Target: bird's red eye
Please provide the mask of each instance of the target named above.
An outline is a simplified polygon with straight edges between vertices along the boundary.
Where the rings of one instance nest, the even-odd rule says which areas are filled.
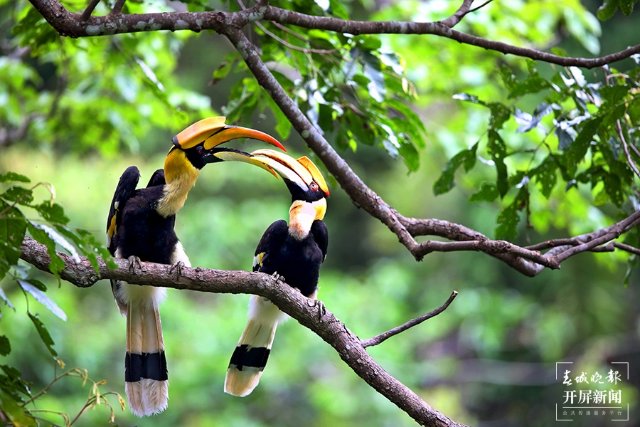
[[[314,181],[309,185],[310,190],[313,192],[315,192],[319,190],[319,188],[318,184]]]

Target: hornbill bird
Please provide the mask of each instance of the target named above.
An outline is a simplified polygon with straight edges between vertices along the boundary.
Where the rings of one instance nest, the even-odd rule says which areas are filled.
[[[289,210],[289,224],[284,220],[275,221],[267,228],[259,242],[254,257],[253,270],[270,274],[276,273],[307,297],[315,300],[319,275],[319,269],[326,256],[328,244],[328,230],[323,220],[327,206],[326,199],[329,195],[328,187],[318,168],[306,156],[296,160],[289,156],[272,150],[258,150],[251,153],[254,161],[262,162],[282,177],[292,197],[292,203]],[[250,299],[248,322],[231,357],[224,384],[224,391],[234,396],[246,396],[252,392],[257,385],[264,369],[271,349],[278,322],[284,318],[284,314],[266,298],[253,295]]]
[[[225,125],[225,117],[211,117],[194,123],[173,137],[172,146],[164,161],[164,169],[156,170],[146,188],[136,189],[140,175],[138,168],[134,166],[127,168],[120,178],[112,200],[107,221],[108,250],[115,258],[129,258],[132,268],[134,262],[143,261],[182,266],[190,266],[190,262],[174,230],[175,216],[182,207],[202,168],[207,164],[225,161],[242,161],[256,164],[248,153],[232,149],[218,147],[223,143],[239,138],[256,139],[285,149],[276,139],[262,132],[247,128]],[[165,288],[131,285],[118,281],[111,281],[112,289],[117,305],[126,319],[125,389],[131,411],[138,416],[146,416],[161,412],[166,409],[168,401],[168,375],[158,306],[165,294]]]

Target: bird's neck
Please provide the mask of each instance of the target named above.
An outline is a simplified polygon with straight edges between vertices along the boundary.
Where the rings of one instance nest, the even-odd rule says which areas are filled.
[[[288,227],[289,234],[297,240],[302,240],[307,237],[315,220],[317,219],[317,210],[313,203],[296,200],[292,204],[290,208],[289,226]]]
[[[166,182],[163,192],[163,197],[159,200],[157,210],[161,216],[166,217],[174,215],[184,206],[189,192],[194,185],[199,175],[199,170],[191,164],[182,150],[172,150],[166,158],[164,167]]]

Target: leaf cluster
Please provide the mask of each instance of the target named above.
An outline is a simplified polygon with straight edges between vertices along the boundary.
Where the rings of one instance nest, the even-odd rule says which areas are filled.
[[[80,255],[87,256],[96,270],[98,257],[111,261],[110,253],[89,232],[71,227],[62,207],[55,202],[55,192],[53,186],[43,182],[34,184],[25,176],[14,172],[0,173],[0,265],[0,280],[8,275],[12,276],[26,298],[33,298],[62,320],[66,320],[66,314],[46,293],[47,288],[45,284],[30,275],[29,270],[18,264],[21,252],[21,244],[27,233],[36,240],[45,245],[51,260],[49,267],[51,272],[56,276],[64,267],[64,263],[57,252],[62,249],[78,259]],[[18,370],[8,365],[0,365],[0,407],[14,425],[36,425],[33,413],[26,408],[26,404],[33,400],[29,385]],[[57,358],[54,341],[47,328],[38,315],[31,312],[27,306],[27,315],[35,328],[41,341],[53,358]],[[11,340],[5,335],[0,335],[0,356],[6,356],[11,353]],[[14,309],[14,305],[0,287],[1,309]],[[44,188],[48,191],[49,199],[37,203],[35,193],[38,188]],[[32,211],[38,216],[38,220],[29,218]]]
[[[339,149],[356,151],[359,144],[381,148],[392,157],[402,159],[409,170],[414,172],[419,166],[419,150],[425,146],[426,130],[422,121],[410,106],[416,95],[414,87],[407,76],[400,57],[383,46],[379,37],[339,34],[318,30],[290,29],[271,23],[259,24],[256,31],[262,42],[260,46],[262,59],[309,120]],[[216,82],[235,72],[242,76],[233,87],[224,112],[231,120],[246,121],[257,111],[271,110],[276,120],[276,131],[285,139],[290,135],[291,125],[275,104],[252,77],[246,77],[246,66],[237,62],[237,56],[230,56],[222,66],[214,71],[213,78]],[[349,10],[340,2],[332,0],[327,2],[279,2],[279,6],[303,12],[349,19]]]
[[[485,156],[495,171],[495,181],[483,183],[471,197],[472,201],[492,201],[500,199],[507,202],[498,216],[496,234],[498,238],[511,239],[515,237],[521,213],[529,215],[531,191],[538,191],[548,200],[559,186],[565,193],[584,184],[590,189],[595,206],[611,204],[620,209],[632,208],[626,204],[637,188],[628,152],[638,153],[637,138],[640,115],[640,88],[637,83],[639,71],[635,70],[627,74],[608,69],[602,70],[605,80],[590,82],[580,69],[574,68],[558,70],[545,78],[531,62],[528,69],[518,72],[505,65],[500,70],[501,80],[507,94],[505,102],[488,102],[468,93],[456,94],[453,98],[488,109],[488,123],[486,134],[470,148],[462,150],[449,160],[434,186],[434,193],[441,194],[453,189],[455,173],[462,165],[467,172],[474,167],[478,158]],[[519,140],[507,134],[515,130],[516,134],[528,134],[526,139]],[[528,110],[519,106],[529,105]]]

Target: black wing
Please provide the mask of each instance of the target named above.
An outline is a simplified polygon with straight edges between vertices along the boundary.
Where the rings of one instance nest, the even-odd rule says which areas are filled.
[[[135,166],[130,166],[125,171],[120,178],[111,203],[107,221],[107,230],[108,248],[112,256],[116,250],[116,245],[114,239],[118,226],[121,222],[120,211],[121,213],[126,202],[134,193],[140,177],[139,169]]]
[[[278,220],[271,224],[263,234],[259,242],[254,255],[253,267],[253,271],[259,271],[263,265],[264,259],[268,256],[269,252],[281,245],[285,240],[288,234],[288,226],[285,220]]]
[[[155,186],[164,185],[166,184],[165,175],[164,176],[164,171],[163,169],[159,169],[154,172],[149,181],[147,185],[147,188]]]
[[[316,220],[312,225],[311,232],[323,255],[323,262],[326,257],[328,246],[328,230],[325,223],[320,220]]]

